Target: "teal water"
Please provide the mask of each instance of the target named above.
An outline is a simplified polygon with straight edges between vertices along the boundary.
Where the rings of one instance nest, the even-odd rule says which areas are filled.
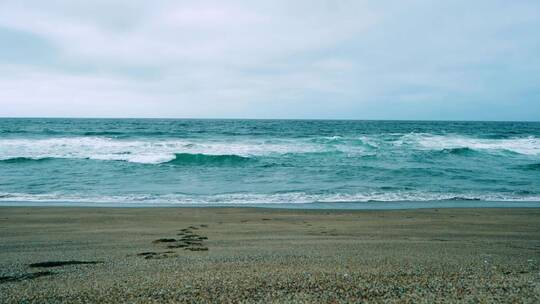
[[[453,207],[480,206],[519,206],[540,207],[540,123],[512,122],[344,121],[240,120],[83,119],[0,119],[0,204],[147,206],[228,205],[270,206],[295,208],[403,208],[429,206]]]

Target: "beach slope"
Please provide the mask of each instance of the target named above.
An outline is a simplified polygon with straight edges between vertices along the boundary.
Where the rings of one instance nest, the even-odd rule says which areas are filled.
[[[281,210],[249,208],[135,208],[1,207],[0,212],[0,303],[69,303],[92,302],[106,303],[219,302],[297,302],[302,303],[325,302],[409,302],[413,303],[454,302],[497,302],[540,303],[540,209],[443,209],[388,211]]]

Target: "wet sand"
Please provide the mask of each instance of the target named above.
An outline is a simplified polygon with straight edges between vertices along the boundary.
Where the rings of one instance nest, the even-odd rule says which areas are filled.
[[[313,211],[236,208],[134,208],[0,207],[0,303],[69,303],[92,302],[108,303],[191,302],[300,303],[327,302],[390,302],[431,303],[435,302],[540,303],[540,209],[443,209],[388,211]]]

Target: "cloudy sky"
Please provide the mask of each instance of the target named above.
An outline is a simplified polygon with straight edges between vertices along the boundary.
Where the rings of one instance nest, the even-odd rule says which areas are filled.
[[[393,0],[199,1],[77,0],[0,0],[0,116],[248,118],[428,119],[491,120],[540,120],[540,0],[513,0]]]

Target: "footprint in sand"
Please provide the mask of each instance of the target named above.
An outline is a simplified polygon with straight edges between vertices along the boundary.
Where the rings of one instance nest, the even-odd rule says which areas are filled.
[[[145,252],[137,254],[139,256],[141,256],[145,258],[146,259],[161,259],[173,257],[177,256],[177,254],[173,251],[168,251],[164,252]]]
[[[35,279],[40,277],[53,275],[55,273],[48,271],[42,271],[40,272],[28,273],[12,276],[4,276],[0,277],[0,284],[5,283],[12,282],[16,282]]]
[[[208,239],[206,236],[203,236],[196,233],[192,230],[198,230],[201,228],[207,228],[209,225],[202,224],[198,226],[190,226],[187,228],[180,229],[178,234],[176,235],[181,236],[179,239],[173,238],[163,238],[157,239],[152,242],[154,244],[166,244],[166,248],[171,249],[182,249],[190,251],[209,251],[208,247],[204,246],[204,241]],[[172,257],[177,256],[174,251],[168,251],[164,252],[147,252],[139,253],[138,256],[142,256],[146,259],[156,259]]]
[[[97,264],[102,263],[104,262],[96,261],[82,261],[70,260],[68,261],[51,261],[35,263],[29,264],[29,267],[35,268],[37,267],[42,268],[59,267],[69,265],[76,265],[93,264]]]

